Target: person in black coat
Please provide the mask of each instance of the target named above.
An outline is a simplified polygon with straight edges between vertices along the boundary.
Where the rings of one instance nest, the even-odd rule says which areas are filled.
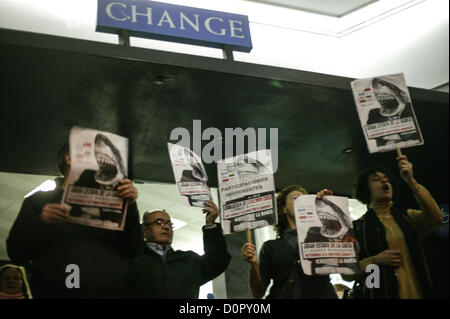
[[[273,284],[267,297],[269,299],[338,299],[335,291],[329,280],[329,276],[323,276],[315,275],[309,276],[304,273],[300,263],[298,240],[295,219],[294,201],[299,196],[307,194],[305,189],[297,185],[292,185],[282,190],[277,197],[277,203],[278,223],[276,227],[278,238],[266,241],[263,245],[261,249],[258,262],[257,254],[255,245],[246,242],[241,249],[241,258],[251,265],[249,280],[250,288],[254,297],[258,299],[264,296],[271,280],[273,280]],[[325,189],[317,193],[317,198],[322,198],[327,195],[333,195],[332,191]]]
[[[442,221],[442,212],[434,199],[428,190],[416,180],[413,171],[413,165],[405,154],[397,157],[399,174],[412,193],[419,209],[406,209],[394,199],[399,192],[393,176],[385,167],[375,166],[367,169],[359,175],[356,188],[356,199],[367,205],[368,211],[357,220],[353,222],[356,237],[361,247],[359,254],[361,272],[354,275],[343,275],[345,281],[356,281],[351,296],[356,299],[406,299],[435,298],[428,263],[425,257],[421,239],[439,226]],[[377,275],[378,288],[367,284],[367,277],[371,275],[371,269],[377,269]],[[369,271],[365,270],[370,266]]]
[[[200,286],[215,278],[225,271],[231,259],[220,224],[214,223],[220,212],[213,201],[206,201],[203,211],[207,213],[205,225],[203,229],[203,238],[205,254],[201,256],[192,251],[182,251],[172,249],[173,227],[169,214],[163,210],[144,213],[142,225],[145,239],[144,248],[140,256],[134,259],[130,265],[128,290],[130,298],[171,299],[193,299],[198,298]]]
[[[20,211],[10,231],[6,244],[9,257],[16,264],[32,267],[31,272],[30,284],[33,296],[37,298],[119,298],[124,296],[126,268],[126,259],[137,256],[141,248],[142,232],[139,222],[139,215],[136,203],[138,192],[130,180],[125,179],[120,181],[117,189],[120,197],[128,200],[128,211],[123,232],[96,228],[78,224],[66,222],[69,216],[68,208],[60,204],[62,195],[69,175],[71,162],[67,144],[61,150],[58,157],[58,166],[64,178],[56,178],[56,187],[53,191],[36,193],[24,200]]]

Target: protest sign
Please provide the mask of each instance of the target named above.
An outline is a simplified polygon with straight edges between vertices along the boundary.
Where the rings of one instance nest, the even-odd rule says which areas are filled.
[[[305,274],[310,275],[326,275],[334,273],[347,274],[353,274],[359,272],[359,266],[357,254],[358,252],[357,242],[353,230],[352,222],[348,212],[348,200],[346,197],[332,196],[327,196],[321,199],[314,195],[303,195],[296,198],[294,202],[295,216],[299,245],[301,265]]]
[[[253,229],[275,224],[277,223],[277,215],[275,199],[275,190],[271,154],[270,150],[262,150],[222,160],[217,163],[218,175],[218,185],[220,201],[221,215],[221,221],[224,234],[229,234],[246,230]]]
[[[127,178],[128,170],[128,139],[111,133],[79,127],[73,127],[69,138],[71,165],[66,187],[62,196],[61,204],[70,206],[69,217],[68,221],[75,223],[112,230],[124,230],[127,207],[127,202],[118,196],[116,188],[121,180]]]
[[[368,147],[369,153],[384,152],[402,148],[425,144],[413,109],[411,99],[405,81],[403,74],[395,74],[351,81],[351,85],[359,117]]]
[[[187,206],[204,207],[204,202],[212,199],[209,187],[207,186],[208,177],[200,157],[189,149],[183,146],[176,144],[168,143],[168,149],[175,181],[178,187],[182,202]]]

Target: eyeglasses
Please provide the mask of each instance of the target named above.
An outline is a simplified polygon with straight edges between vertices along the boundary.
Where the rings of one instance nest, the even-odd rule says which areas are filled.
[[[144,227],[151,226],[157,226],[162,227],[167,225],[168,226],[172,229],[174,228],[174,226],[172,222],[170,220],[166,221],[162,219],[156,219],[155,221],[148,223],[143,223]]]

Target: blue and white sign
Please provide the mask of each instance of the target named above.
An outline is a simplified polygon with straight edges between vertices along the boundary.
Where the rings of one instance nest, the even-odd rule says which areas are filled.
[[[234,51],[251,52],[252,46],[248,18],[247,16],[229,13],[163,3],[154,1],[142,0],[98,0],[97,24],[96,31],[117,34],[120,29],[130,30],[130,35],[140,37],[198,45],[221,48],[225,45],[230,45]]]
[[[435,232],[438,236],[443,237],[448,237],[449,231],[449,213],[448,209],[449,207],[448,203],[444,203],[444,204],[439,205],[443,215],[443,220],[441,224],[435,229]]]

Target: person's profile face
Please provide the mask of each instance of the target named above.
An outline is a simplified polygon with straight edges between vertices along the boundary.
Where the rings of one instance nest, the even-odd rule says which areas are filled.
[[[340,211],[333,207],[329,205],[323,200],[316,200],[316,211],[322,224],[320,232],[322,236],[330,238],[340,238],[347,233],[349,229],[344,220],[343,212]]]
[[[397,93],[387,86],[381,83],[377,82],[373,86],[375,96],[382,108],[384,110],[388,113],[395,113],[396,110],[399,109],[402,102],[401,98],[397,94]]]
[[[370,202],[388,202],[392,200],[393,193],[393,189],[388,177],[385,173],[381,172],[376,172],[373,174],[369,175],[368,180],[368,185],[370,193]]]
[[[99,139],[95,145],[95,156],[99,169],[96,178],[97,182],[104,184],[110,184],[114,182],[117,178],[119,174],[119,167],[118,160],[112,150],[103,140]]]
[[[8,294],[17,294],[22,292],[22,276],[20,270],[15,268],[7,268],[3,273],[1,279],[1,291]]]
[[[293,218],[294,218],[295,214],[295,210],[294,203],[297,198],[302,195],[304,195],[304,193],[300,191],[296,190],[292,191],[287,195],[286,200],[285,213]]]
[[[171,244],[173,237],[173,231],[171,225],[171,220],[169,214],[163,211],[156,211],[146,216],[143,225],[143,231],[145,239],[150,242],[159,244],[165,246]]]

